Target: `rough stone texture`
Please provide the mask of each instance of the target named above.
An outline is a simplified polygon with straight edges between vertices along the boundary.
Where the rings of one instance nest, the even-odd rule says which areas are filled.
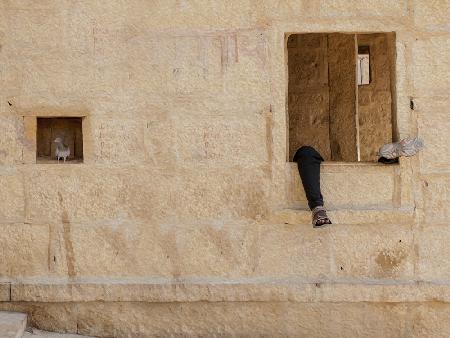
[[[49,234],[48,227],[21,223],[13,224],[0,224],[0,251],[2,258],[0,262],[0,278],[7,278],[10,276],[22,277],[31,276],[46,276],[49,272],[49,263],[48,259],[49,241]]]
[[[330,125],[330,136],[331,156],[333,161],[357,161],[357,125],[356,74],[355,36],[351,34],[336,34],[328,34],[329,67],[330,107],[329,111]]]
[[[23,336],[25,338],[91,338],[91,337],[73,334],[64,334],[58,333],[39,330],[35,329],[31,329],[31,332],[25,332]]]
[[[210,336],[228,336],[232,335],[259,336],[355,337],[445,337],[449,334],[446,322],[449,311],[449,305],[444,303],[428,302],[420,305],[400,303],[335,303],[249,302],[231,303],[227,302],[215,303],[202,302],[188,303],[156,303],[152,304],[128,302],[107,304],[94,302],[88,303],[57,304],[15,303],[9,306],[19,309],[27,308],[32,314],[30,320],[32,325],[37,325],[51,331],[68,332],[78,325],[79,334],[107,337],[189,336],[193,335]]]
[[[5,301],[9,301],[10,299],[10,295],[11,287],[10,283],[1,283],[0,281],[0,301],[4,302]]]
[[[365,161],[376,162],[378,158],[378,151],[381,146],[392,141],[392,116],[391,73],[395,74],[392,65],[390,46],[393,45],[387,40],[395,38],[385,34],[357,34],[357,42],[359,46],[368,46],[370,51],[370,67],[371,77],[369,85],[362,85],[358,86],[358,113],[359,131],[360,157],[361,161]]]
[[[427,151],[420,154],[421,171],[425,173],[446,173],[450,172],[450,148],[448,144],[448,136],[450,129],[450,115],[448,111],[441,113],[437,107],[437,111],[431,111],[427,114],[420,114],[418,118],[418,124],[419,134],[424,140],[427,147]],[[432,107],[434,105],[426,104]]]
[[[450,277],[450,265],[448,261],[449,251],[449,246],[442,244],[450,238],[450,227],[443,225],[430,225],[432,224],[426,226],[418,231],[416,240],[420,245],[416,244],[417,255],[419,259],[418,260],[417,272],[420,277],[425,280],[439,279],[440,280],[448,280]]]
[[[417,38],[414,44],[413,52],[414,68],[414,77],[413,81],[416,94],[422,96],[448,96],[448,92],[450,88],[450,76],[447,70],[450,59],[450,37],[443,35],[429,37]]]
[[[30,280],[28,284],[13,284],[11,300],[15,302],[37,302],[52,303],[75,302],[93,302],[97,301],[108,302],[140,302],[147,303],[156,302],[161,303],[178,301],[183,302],[191,302],[206,301],[211,302],[258,301],[263,302],[280,301],[303,302],[380,302],[393,303],[406,302],[410,303],[431,301],[448,302],[450,298],[449,290],[450,286],[431,282],[419,282],[404,280],[347,279],[347,282],[336,283],[333,279],[317,279],[310,281],[300,278],[291,277],[282,279],[278,278],[251,278],[243,279],[238,283],[231,282],[225,283],[223,279],[180,279],[176,281],[169,279],[144,280],[140,279],[107,279],[81,280],[69,283],[56,280],[47,280],[42,282],[38,280]]]
[[[24,138],[23,133],[23,121],[19,118],[12,116],[5,115],[7,116],[0,116],[0,126],[2,133],[0,140],[0,165],[11,165],[20,163],[22,160],[22,143]]]
[[[290,36],[287,41],[289,78],[288,89],[289,139],[289,158],[292,159],[299,146],[308,145],[316,148],[325,160],[331,160],[329,114],[328,57],[328,34],[296,34]]]
[[[450,15],[450,0],[431,0],[427,1],[418,1],[414,8],[414,15],[415,25],[423,27],[431,31],[444,31],[448,30],[449,26],[449,22],[448,18]]]
[[[450,211],[448,207],[450,200],[450,175],[427,175],[423,177],[422,183],[423,205],[424,210],[423,215],[423,223],[428,224],[434,224],[449,225],[448,220],[450,216]],[[435,197],[439,195],[439,199]]]
[[[320,0],[321,5],[320,10],[322,15],[338,17],[359,16],[367,17],[374,16],[402,16],[406,14],[407,8],[407,1],[405,0],[394,1],[384,0],[370,0],[362,2],[360,1],[332,0]]]
[[[0,336],[3,338],[21,338],[24,332],[25,328],[27,324],[27,315],[22,313],[6,312],[0,311]]]
[[[378,164],[363,165],[351,164],[342,165],[330,163],[326,163],[321,166],[321,188],[324,198],[326,206],[331,209],[338,209],[342,208],[357,209],[389,208],[395,198],[396,190],[395,166],[382,166]],[[289,205],[295,208],[308,209],[306,196],[303,189],[299,175],[297,165],[292,163],[287,168],[288,179],[286,182],[287,195],[289,201]]]
[[[449,336],[449,198],[448,107],[450,103],[448,1],[279,0],[181,1],[0,1],[0,308],[29,313],[32,325],[44,330],[116,337],[205,335],[209,336],[408,337]],[[312,229],[296,167],[286,161],[289,157],[288,76],[286,35],[310,33],[395,33],[395,84],[391,97],[396,118],[392,123],[400,138],[418,133],[428,145],[419,155],[392,166],[339,163],[323,165],[322,189],[336,223],[328,229]],[[83,117],[83,164],[36,164],[36,121],[36,117]]]

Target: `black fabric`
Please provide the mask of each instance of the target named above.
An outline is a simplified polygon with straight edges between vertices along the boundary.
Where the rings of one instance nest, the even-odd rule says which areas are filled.
[[[378,160],[378,162],[386,164],[392,164],[399,163],[399,162],[398,158],[390,159],[388,159],[384,157],[380,157]]]
[[[297,162],[299,172],[306,195],[309,207],[311,210],[318,206],[323,206],[323,197],[320,188],[320,165],[324,160],[320,154],[311,146],[303,146],[298,149],[293,158],[294,162]]]

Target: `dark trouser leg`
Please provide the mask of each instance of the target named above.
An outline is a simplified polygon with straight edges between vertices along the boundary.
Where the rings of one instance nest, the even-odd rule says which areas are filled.
[[[308,146],[304,146],[299,148],[294,156],[294,161],[297,162],[299,172],[306,195],[309,207],[311,210],[318,206],[323,206],[323,197],[320,188],[320,165],[322,161],[324,161],[320,154],[312,147]]]

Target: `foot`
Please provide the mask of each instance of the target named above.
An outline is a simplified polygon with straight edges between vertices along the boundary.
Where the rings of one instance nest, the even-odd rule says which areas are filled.
[[[333,223],[331,221],[328,217],[325,208],[322,206],[316,206],[312,211],[312,223],[314,228],[321,228],[326,226]]]
[[[398,142],[390,143],[382,146],[379,151],[379,156],[383,157],[387,159],[393,159],[397,158],[401,156],[405,156],[407,157],[415,155],[419,151],[424,148],[424,144],[423,140],[422,140],[417,137],[408,137]]]

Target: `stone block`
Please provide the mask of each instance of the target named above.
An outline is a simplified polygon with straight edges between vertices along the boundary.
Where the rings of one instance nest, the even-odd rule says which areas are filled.
[[[411,225],[414,221],[414,213],[412,208],[404,210],[397,209],[371,210],[344,209],[338,210],[328,210],[327,212],[334,224],[356,225],[379,224]],[[310,210],[290,209],[285,209],[273,212],[272,216],[270,220],[275,223],[307,226],[311,226],[311,214]]]
[[[98,163],[133,164],[139,164],[147,162],[147,155],[144,148],[144,133],[146,125],[142,119],[108,118],[103,118],[92,116],[85,119],[87,124],[84,127],[84,137],[86,141],[85,145],[86,149],[86,155],[85,162],[89,164]]]
[[[100,303],[88,304],[80,304],[79,333],[93,335],[103,334],[118,337],[132,336],[137,337],[144,337],[150,335],[191,335],[258,336],[262,335],[275,336],[287,336],[330,337],[335,336],[337,331],[342,337],[359,336],[366,336],[399,337],[405,334],[406,307],[401,304],[396,305],[356,304],[351,305],[323,303],[310,304],[306,303],[247,303],[243,302],[227,303],[209,303],[200,302],[180,305],[172,304],[116,304],[109,306]],[[125,318],[117,313],[132,313],[133,317]]]
[[[25,277],[44,276],[48,275],[49,271],[48,251],[49,249],[49,235],[48,226],[38,226],[27,224],[19,223],[17,224],[4,224],[0,225],[0,247],[2,259],[0,262],[0,276],[7,278],[16,278]]]
[[[122,221],[114,226],[100,225],[89,227],[75,224],[70,226],[70,238],[72,250],[74,276],[81,277],[95,276],[108,278],[157,276],[171,278],[185,278],[191,276],[202,276],[236,278],[245,277],[303,278],[309,280],[326,280],[330,278],[406,278],[411,278],[413,273],[412,236],[407,227],[396,225],[353,225],[340,225],[321,232],[313,228],[294,225],[260,226],[247,229],[243,226],[211,225],[182,226],[166,225],[157,227]]]
[[[450,250],[448,246],[448,242],[450,239],[450,227],[446,225],[439,226],[427,225],[417,231],[415,243],[415,247],[417,258],[417,272],[418,278],[425,280],[446,280],[450,279]]]
[[[396,225],[379,225],[357,226],[359,225],[341,227],[343,226],[330,227],[328,231],[329,240],[333,251],[333,263],[334,274],[339,278],[362,278],[385,279],[411,279],[414,275],[414,261],[413,236],[409,227],[403,227]]]
[[[414,21],[415,25],[421,28],[431,31],[448,31],[450,24],[448,18],[450,15],[450,0],[420,0],[414,2]]]
[[[106,174],[104,170],[86,166],[67,164],[43,164],[37,167],[28,167],[24,172],[24,179],[27,205],[26,210],[26,217],[30,222],[37,223],[79,222],[89,220],[93,221],[107,219],[112,219],[125,212],[121,206],[123,191],[120,177],[113,171]]]
[[[443,224],[448,225],[449,223],[450,211],[448,207],[450,203],[450,175],[427,175],[422,177],[422,190],[423,198],[424,220],[421,220],[426,224]]]
[[[259,248],[253,256],[253,275],[260,276],[273,276],[276,278],[285,278],[294,277],[312,280],[325,279],[332,273],[332,248],[329,239],[321,232],[316,231],[312,227],[299,227],[295,225],[277,225],[275,226],[268,226],[260,229],[258,236],[258,244],[255,249]]]
[[[415,306],[412,310],[412,321],[413,323],[411,337],[417,338],[424,337],[437,337],[444,338],[450,336],[450,327],[448,319],[450,316],[450,307],[448,303],[430,302]]]
[[[351,16],[366,17],[401,17],[407,15],[407,1],[405,0],[396,1],[382,0],[383,1],[371,0],[366,1],[360,0],[353,1],[341,0],[321,0],[320,14],[324,16],[339,17],[347,17]]]
[[[431,106],[429,109],[425,108],[418,118],[418,122],[419,136],[423,138],[426,147],[419,155],[421,171],[424,173],[428,173],[439,172],[450,173],[450,150],[448,144],[448,139],[450,127],[450,114],[447,112],[433,112]]]
[[[10,295],[10,291],[11,287],[10,283],[0,283],[0,302],[6,302],[11,300]]]
[[[321,165],[321,186],[325,204],[329,209],[384,208],[391,208],[395,191],[395,166],[388,166],[376,164],[362,164],[326,163]],[[290,163],[287,167],[286,186],[289,205],[306,209],[308,208],[306,198],[296,164]]]
[[[23,178],[20,172],[14,169],[0,169],[0,198],[2,202],[0,204],[0,223],[20,222],[24,221],[25,206]]]
[[[22,159],[22,145],[25,141],[23,133],[24,131],[23,121],[21,117],[11,116],[0,116],[0,127],[2,131],[0,135],[0,166],[5,165],[12,165],[21,163]]]
[[[24,116],[23,119],[24,130],[23,141],[23,163],[31,164],[36,163],[36,158],[37,154],[36,150],[37,146],[37,120],[35,116]]]
[[[238,167],[251,169],[268,165],[271,140],[267,139],[271,136],[272,121],[270,113],[261,112],[243,118],[227,117],[211,117],[204,121],[197,118],[174,119],[179,122],[174,126],[176,135],[173,158],[172,162],[183,167],[193,168],[200,165],[205,165],[209,168],[214,167]]]
[[[37,302],[31,303],[32,302],[16,303],[4,302],[0,304],[0,309],[7,311],[14,311],[28,313],[28,325],[31,327],[37,327],[43,330],[58,332],[66,332],[77,333],[77,312],[74,303],[41,303]]]
[[[447,96],[450,88],[450,74],[445,70],[450,61],[450,38],[443,36],[442,36],[419,39],[414,43],[413,50],[413,70],[414,78],[413,78],[416,95],[425,96]]]
[[[259,335],[284,336],[333,337],[339,332],[339,336],[400,337],[407,336],[418,337],[429,336],[444,337],[448,336],[448,324],[446,320],[450,305],[431,303],[420,305],[414,304],[356,303],[352,304],[340,303],[248,302],[228,302],[210,303],[206,302],[184,303],[120,303],[86,302],[84,303],[52,303],[41,305],[34,303],[12,303],[1,304],[2,308],[31,312],[30,325],[51,331],[69,332],[95,336],[134,337],[143,337],[151,335],[234,335],[255,336]]]
[[[98,225],[94,227],[79,225],[70,225],[70,235],[71,247],[73,251],[71,264],[73,268],[74,276],[81,277],[93,276],[115,278],[144,278],[150,276],[173,278],[185,278],[191,276],[202,276],[239,278],[239,276],[258,275],[270,272],[273,268],[270,262],[261,262],[260,255],[262,255],[258,247],[259,229],[246,229],[242,226],[212,225],[178,226],[169,224],[158,226],[151,226],[147,224],[119,221],[114,225]],[[314,264],[310,262],[308,267],[313,268]],[[287,265],[283,265],[281,272]],[[266,244],[272,246],[276,244]]]
[[[196,302],[202,301],[215,302],[270,302],[351,303],[371,302],[386,303],[411,303],[435,301],[446,303],[450,302],[449,285],[437,282],[419,282],[415,281],[389,282],[387,280],[367,282],[363,280],[356,280],[327,281],[316,279],[309,281],[300,277],[290,277],[286,278],[272,277],[263,278],[257,277],[234,279],[212,277],[208,278],[139,278],[135,277],[111,278],[86,278],[82,277],[70,282],[59,279],[29,280],[30,282],[17,282],[11,284],[11,299],[6,299],[16,303],[21,302],[35,303],[40,302],[47,304],[56,303],[85,302],[134,302],[151,303]]]
[[[334,161],[358,161],[357,150],[357,128],[356,115],[357,107],[356,92],[357,86],[356,82],[355,51],[355,36],[351,35],[336,33],[328,34],[329,76],[329,130],[330,136],[331,158]]]

